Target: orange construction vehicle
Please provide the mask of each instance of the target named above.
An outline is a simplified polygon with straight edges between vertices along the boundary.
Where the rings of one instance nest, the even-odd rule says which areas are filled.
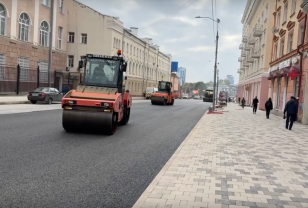
[[[132,98],[128,90],[125,92],[125,75],[127,64],[123,57],[121,55],[121,50],[117,51],[118,56],[108,56],[88,54],[85,56],[85,60],[79,61],[79,68],[84,68],[84,76],[76,90],[72,90],[65,95],[62,99],[62,105],[63,111],[62,124],[64,129],[69,132],[81,129],[93,129],[94,131],[105,132],[109,134],[114,134],[119,123],[125,126],[128,122],[130,117],[130,111],[132,104]]]
[[[171,91],[172,87],[172,83],[171,82],[163,81],[159,81],[158,86],[158,91],[154,92],[151,97],[151,101],[152,105],[172,105],[174,104],[174,100],[175,98]]]

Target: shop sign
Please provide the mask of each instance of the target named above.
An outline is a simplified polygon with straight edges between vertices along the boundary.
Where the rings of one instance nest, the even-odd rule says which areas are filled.
[[[296,69],[292,68],[291,72],[288,73],[288,77],[292,78],[290,79],[293,80],[298,76],[298,73],[294,70]]]
[[[278,69],[278,65],[276,65],[270,68],[270,72],[274,71]]]
[[[291,62],[289,58],[288,60],[286,60],[280,63],[279,65],[279,69],[281,69],[285,68],[290,67]]]

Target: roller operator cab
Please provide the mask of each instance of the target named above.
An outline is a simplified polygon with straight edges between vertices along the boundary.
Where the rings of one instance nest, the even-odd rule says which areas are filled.
[[[79,63],[79,67],[84,73],[80,83],[76,90],[72,90],[65,95],[62,100],[63,115],[62,120],[63,128],[68,132],[82,129],[108,133],[109,134],[114,134],[118,125],[119,124],[126,125],[129,120],[132,103],[132,98],[128,90],[125,92],[125,83],[126,77],[125,75],[127,64],[121,55],[121,50],[118,50],[118,56],[108,56],[88,54]]]
[[[173,105],[174,103],[175,96],[173,95],[171,91],[172,87],[172,83],[171,82],[163,81],[159,81],[158,86],[158,91],[154,92],[151,97],[151,101],[152,105]]]

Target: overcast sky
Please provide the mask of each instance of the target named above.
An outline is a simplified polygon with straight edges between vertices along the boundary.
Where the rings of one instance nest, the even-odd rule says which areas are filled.
[[[186,67],[186,82],[193,82],[202,81],[207,82],[213,80],[213,74],[215,55],[215,46],[213,30],[213,22],[208,19],[196,19],[195,16],[212,17],[212,0],[79,0],[79,1],[103,14],[119,17],[126,28],[135,27],[139,28],[138,36],[142,38],[147,37],[152,38],[154,43],[160,46],[160,50],[164,53],[172,55],[173,61],[179,62],[179,66]],[[237,84],[238,76],[237,71],[239,67],[238,59],[240,55],[239,45],[241,42],[241,37],[242,29],[241,18],[245,8],[246,0],[216,0],[216,10],[215,7],[215,0],[214,0],[214,19],[220,18],[219,31],[219,42],[218,57],[220,78],[224,78],[228,75],[233,75]],[[214,30],[216,36],[216,26]]]

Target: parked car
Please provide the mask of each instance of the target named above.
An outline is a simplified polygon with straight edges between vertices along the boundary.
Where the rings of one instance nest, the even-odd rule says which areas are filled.
[[[63,96],[64,95],[57,90],[58,89],[47,87],[40,87],[38,88],[37,88],[33,91],[29,92],[27,97],[29,101],[33,104],[35,104],[38,102],[44,102],[50,104],[52,104],[53,101],[61,101]]]
[[[173,94],[175,98],[175,99],[179,99],[180,95],[179,91],[173,91],[172,95]]]
[[[189,98],[188,94],[183,94],[182,97],[184,99],[189,99]]]
[[[194,98],[195,99],[200,99],[200,96],[199,95],[195,95]]]

